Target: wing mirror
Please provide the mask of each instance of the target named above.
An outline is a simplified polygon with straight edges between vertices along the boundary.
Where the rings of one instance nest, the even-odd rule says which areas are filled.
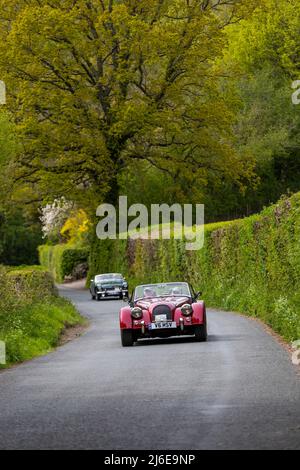
[[[126,296],[123,297],[123,301],[127,303],[132,307],[134,306],[134,300],[133,302],[134,295],[133,291],[130,297]]]
[[[200,291],[196,293],[194,298],[195,300],[199,299],[202,295],[202,291]]]

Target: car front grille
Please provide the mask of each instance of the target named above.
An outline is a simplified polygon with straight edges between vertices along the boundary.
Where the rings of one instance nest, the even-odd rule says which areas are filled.
[[[155,322],[156,316],[161,315],[166,315],[167,320],[173,321],[172,320],[172,312],[168,305],[159,305],[155,307],[154,308],[152,314],[153,319]]]

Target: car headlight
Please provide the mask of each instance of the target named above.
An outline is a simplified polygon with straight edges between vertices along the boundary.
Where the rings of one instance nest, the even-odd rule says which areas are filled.
[[[102,285],[101,284],[97,284],[97,286],[96,286],[98,290],[102,290]]]
[[[126,289],[128,288],[128,283],[123,283],[123,288]]]
[[[136,307],[131,310],[131,315],[134,319],[138,319],[142,318],[143,314],[143,312],[141,308],[137,307]]]
[[[188,316],[192,314],[193,313],[193,309],[191,305],[190,304],[186,304],[181,307],[181,311],[184,316]]]

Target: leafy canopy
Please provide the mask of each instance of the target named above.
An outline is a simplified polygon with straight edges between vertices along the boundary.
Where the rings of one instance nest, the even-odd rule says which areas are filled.
[[[116,195],[116,176],[129,162],[144,161],[173,178],[187,178],[187,183],[197,181],[199,187],[206,184],[209,176],[219,179],[226,177],[236,181],[249,177],[252,170],[251,163],[242,159],[234,150],[230,138],[233,115],[220,87],[220,79],[225,72],[217,66],[215,60],[221,54],[226,38],[223,32],[225,27],[251,11],[252,2],[239,0],[114,0],[25,0],[0,0],[1,17],[0,22],[1,47],[0,54],[0,74],[7,83],[9,108],[13,112],[23,146],[15,162],[14,178],[18,183],[17,190],[22,192],[22,185],[27,188],[26,194],[32,196],[29,187],[34,188],[38,198],[53,198],[65,195],[88,205],[105,197],[113,201]]]

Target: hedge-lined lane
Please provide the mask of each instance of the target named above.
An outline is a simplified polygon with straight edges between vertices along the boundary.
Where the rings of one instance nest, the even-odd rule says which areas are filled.
[[[160,282],[176,280],[188,280],[198,289],[203,290],[203,297],[208,305],[228,310],[239,311],[263,320],[289,341],[300,338],[300,192],[289,199],[284,199],[274,206],[268,208],[258,215],[230,223],[211,224],[205,228],[205,247],[198,251],[185,251],[185,241],[175,240],[158,241],[140,240],[104,240],[95,240],[91,248],[90,261],[90,276],[104,272],[122,272],[129,278],[131,286],[138,283],[151,282]]]
[[[0,375],[1,400],[5,405],[0,412],[0,448],[45,449],[243,449],[297,449],[300,442],[300,382],[287,352],[256,322],[242,316],[216,311],[208,310],[209,339],[207,343],[196,343],[193,338],[180,338],[142,342],[131,348],[121,348],[118,315],[122,302],[111,300],[99,302],[91,301],[89,293],[64,286],[62,293],[72,299],[80,312],[90,318],[90,329],[80,338],[63,346],[51,354]]]

